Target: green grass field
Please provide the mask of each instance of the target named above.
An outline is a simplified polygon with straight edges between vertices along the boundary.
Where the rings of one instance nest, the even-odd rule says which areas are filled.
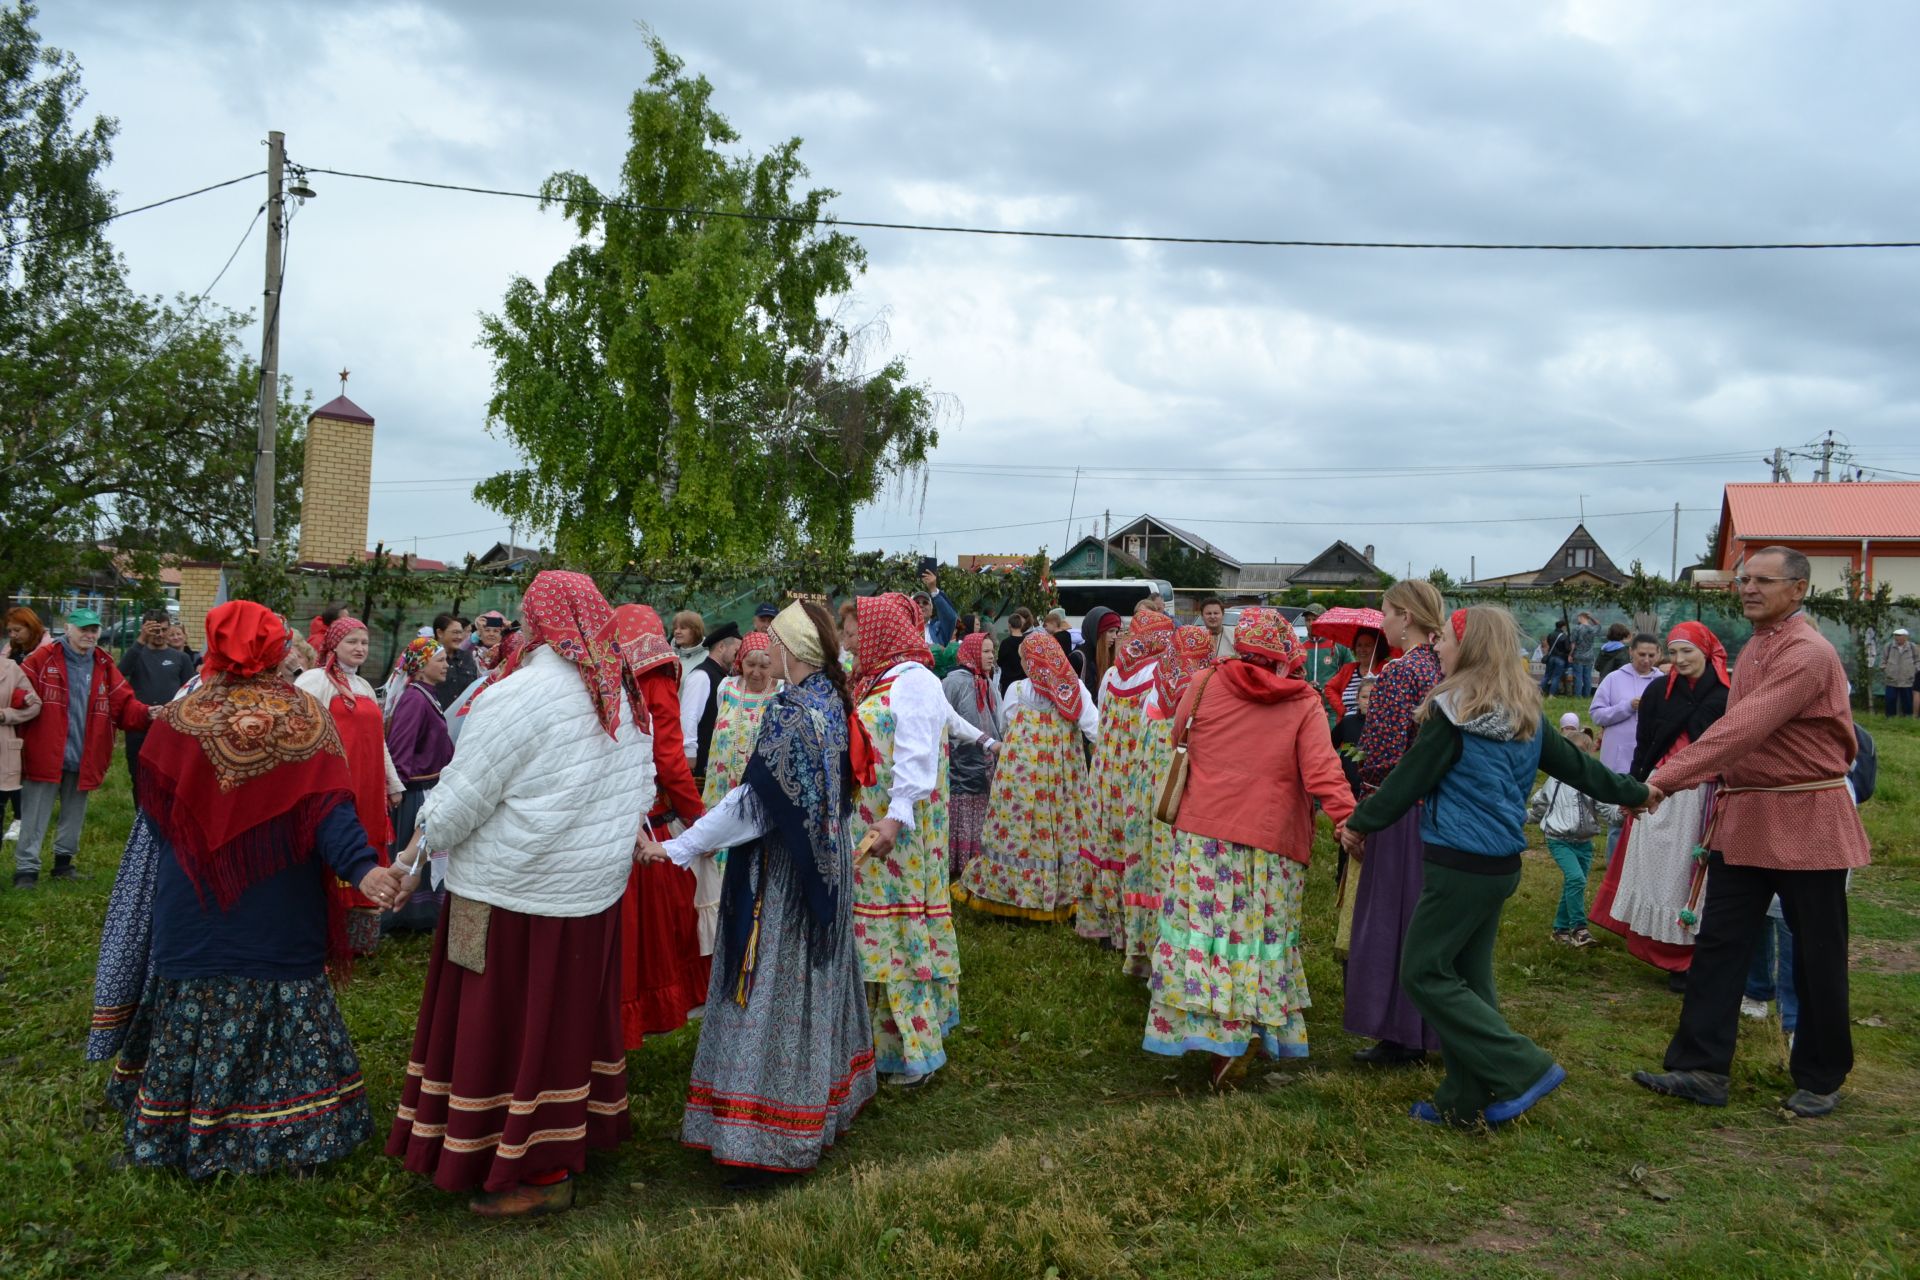
[[[1871,720],[1882,754],[1880,796],[1863,810],[1877,858],[1852,893],[1857,1067],[1835,1118],[1796,1122],[1775,1105],[1791,1087],[1776,1026],[1745,1024],[1730,1107],[1721,1112],[1660,1100],[1630,1084],[1630,1070],[1658,1062],[1679,1008],[1662,976],[1632,960],[1612,936],[1577,954],[1547,941],[1559,875],[1536,853],[1503,922],[1498,968],[1506,1013],[1569,1068],[1570,1083],[1528,1118],[1496,1134],[1438,1132],[1406,1119],[1407,1105],[1431,1091],[1435,1069],[1383,1072],[1348,1063],[1357,1041],[1340,1031],[1341,980],[1332,956],[1332,843],[1323,825],[1309,895],[1313,1057],[1302,1065],[1257,1066],[1240,1091],[1213,1096],[1200,1057],[1174,1062],[1139,1051],[1145,996],[1113,957],[1063,930],[961,914],[963,1026],[949,1041],[951,1065],[914,1094],[884,1092],[815,1177],[767,1199],[730,1198],[706,1158],[677,1146],[677,1125],[696,1032],[687,1029],[630,1056],[634,1141],[593,1161],[574,1212],[541,1222],[487,1226],[367,1144],[346,1164],[314,1180],[226,1179],[195,1187],[176,1175],[118,1169],[120,1120],[103,1106],[104,1067],[82,1061],[100,923],[131,812],[121,769],[93,802],[81,859],[87,882],[0,893],[0,1169],[0,1275],[491,1276],[1219,1277],[1368,1276],[1901,1276],[1920,1266],[1920,728]],[[384,1137],[407,1054],[428,947],[408,938],[361,964],[342,996]]]

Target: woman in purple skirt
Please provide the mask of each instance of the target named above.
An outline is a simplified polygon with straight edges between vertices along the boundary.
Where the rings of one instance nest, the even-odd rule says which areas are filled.
[[[1423,1020],[1399,984],[1401,946],[1423,886],[1423,850],[1417,807],[1391,826],[1367,838],[1361,860],[1366,870],[1359,881],[1346,974],[1344,1029],[1378,1042],[1355,1053],[1355,1061],[1374,1065],[1412,1064],[1439,1047],[1438,1037]],[[1403,580],[1387,590],[1381,605],[1387,642],[1404,652],[1378,675],[1361,744],[1360,779],[1368,792],[1377,787],[1406,751],[1414,736],[1413,714],[1443,675],[1433,645],[1442,625],[1444,603],[1439,591],[1425,580]]]

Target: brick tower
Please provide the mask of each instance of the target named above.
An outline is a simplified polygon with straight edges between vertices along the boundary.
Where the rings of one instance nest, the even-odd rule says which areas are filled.
[[[299,560],[304,563],[334,565],[347,564],[362,556],[367,548],[374,419],[346,396],[342,394],[313,412],[309,419],[305,447]]]

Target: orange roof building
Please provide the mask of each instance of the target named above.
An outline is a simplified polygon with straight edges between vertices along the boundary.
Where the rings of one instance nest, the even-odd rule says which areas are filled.
[[[1895,596],[1920,596],[1920,482],[1858,482],[1816,483],[1738,483],[1725,486],[1719,529],[1719,570],[1735,570],[1747,554],[1769,545],[1785,545],[1809,557],[1814,590],[1845,589],[1849,573],[1861,573],[1872,588],[1887,583]]]

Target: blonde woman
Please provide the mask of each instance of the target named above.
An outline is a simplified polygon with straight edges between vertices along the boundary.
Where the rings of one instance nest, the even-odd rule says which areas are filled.
[[[1453,612],[1434,649],[1444,676],[1415,711],[1416,739],[1342,828],[1342,842],[1358,857],[1365,837],[1417,813],[1424,859],[1424,884],[1405,939],[1400,980],[1423,1019],[1438,1031],[1447,1073],[1431,1100],[1414,1104],[1412,1116],[1432,1124],[1506,1123],[1528,1110],[1564,1082],[1566,1073],[1545,1050],[1507,1025],[1497,1006],[1491,961],[1503,905],[1519,886],[1529,793],[1539,770],[1602,802],[1638,807],[1647,802],[1647,785],[1610,771],[1558,733],[1543,731],[1540,700],[1527,672],[1511,659],[1519,644],[1519,629],[1505,610],[1479,606]]]
[[[680,610],[673,615],[671,623],[671,644],[679,660],[683,680],[708,657],[705,642],[706,628],[703,616],[694,610]]]

